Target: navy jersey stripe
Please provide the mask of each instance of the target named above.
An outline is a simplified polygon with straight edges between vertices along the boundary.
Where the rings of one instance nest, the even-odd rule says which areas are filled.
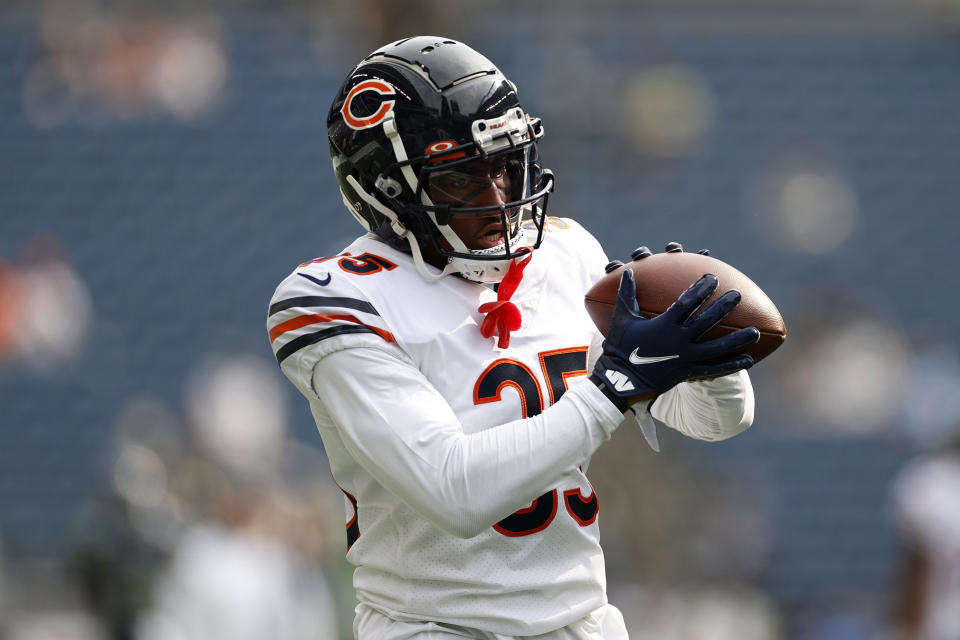
[[[362,300],[351,298],[327,296],[305,296],[291,298],[279,301],[271,305],[269,309],[269,315],[271,316],[281,311],[294,307],[334,307],[349,308],[379,316],[380,315],[370,303]]]
[[[303,348],[321,341],[325,339],[339,335],[359,333],[370,333],[377,334],[371,328],[361,325],[346,325],[342,326],[336,326],[301,336],[292,340],[279,349],[275,355],[279,365],[287,358]]]

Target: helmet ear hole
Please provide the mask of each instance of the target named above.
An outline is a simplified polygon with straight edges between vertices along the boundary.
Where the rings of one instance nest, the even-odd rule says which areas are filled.
[[[402,193],[402,187],[400,183],[394,179],[382,174],[378,176],[375,182],[375,187],[382,193],[388,197],[394,199],[399,197]]]

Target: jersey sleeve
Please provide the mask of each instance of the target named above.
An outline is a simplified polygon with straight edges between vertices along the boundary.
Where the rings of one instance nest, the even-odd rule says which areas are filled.
[[[270,303],[267,321],[268,335],[274,355],[281,369],[300,391],[312,398],[311,377],[315,364],[329,354],[349,348],[368,347],[381,349],[391,347],[395,357],[403,357],[402,351],[396,347],[396,340],[378,311],[365,297],[360,290],[350,286],[342,277],[332,281],[329,275],[300,267],[279,285]]]
[[[623,416],[593,384],[573,384],[559,401],[536,416],[502,424],[474,433],[466,434],[451,406],[415,366],[404,364],[381,349],[363,348],[334,352],[316,363],[312,382],[315,393],[336,426],[337,433],[352,457],[378,482],[439,528],[464,539],[472,537],[549,490],[571,469],[585,462],[621,422]]]
[[[718,441],[737,435],[751,426],[754,418],[754,397],[752,383],[745,369],[734,373],[709,380],[680,383],[657,398],[650,408],[651,415],[668,426],[692,438],[709,441]]]

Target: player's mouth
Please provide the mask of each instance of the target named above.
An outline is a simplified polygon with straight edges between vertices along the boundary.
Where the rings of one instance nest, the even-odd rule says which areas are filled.
[[[489,249],[504,244],[504,239],[503,226],[499,221],[483,228],[478,235],[478,249]]]

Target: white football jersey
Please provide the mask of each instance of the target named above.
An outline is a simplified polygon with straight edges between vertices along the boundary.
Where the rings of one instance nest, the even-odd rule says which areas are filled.
[[[309,400],[335,479],[345,494],[348,559],[355,567],[354,583],[359,601],[395,619],[447,623],[509,635],[537,635],[570,624],[606,603],[604,567],[597,524],[599,501],[583,472],[592,454],[624,418],[594,384],[583,384],[592,361],[588,352],[599,335],[583,306],[583,295],[603,274],[608,259],[595,239],[573,220],[549,218],[543,245],[533,253],[513,300],[523,319],[504,350],[480,334],[480,304],[497,299],[494,289],[453,276],[429,283],[415,271],[411,258],[368,235],[355,240],[343,253],[302,264],[279,286],[271,302],[267,329],[281,369]],[[718,385],[725,400],[697,406],[673,393],[663,405],[680,420],[684,413],[713,419],[717,407],[728,401],[734,417],[698,427],[705,433],[720,433],[725,421],[739,426],[752,408],[745,412],[744,376]]]

